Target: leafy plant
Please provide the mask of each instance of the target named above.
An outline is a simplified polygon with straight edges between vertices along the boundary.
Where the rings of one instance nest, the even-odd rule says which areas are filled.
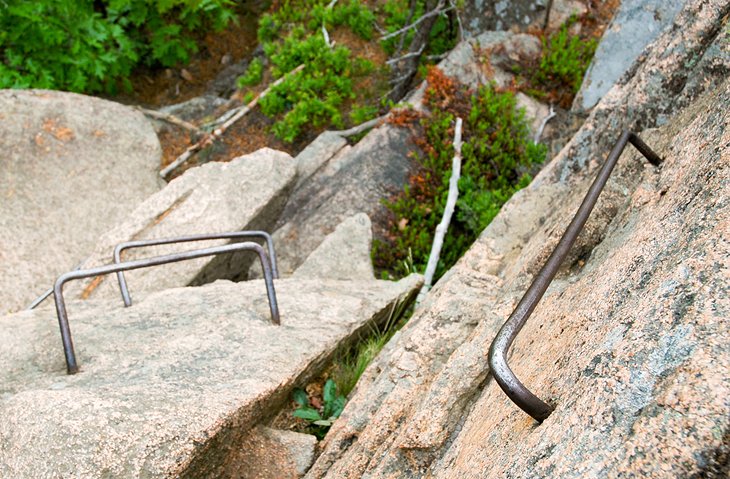
[[[350,113],[350,117],[354,124],[360,124],[370,120],[376,117],[378,113],[379,109],[377,106],[367,105],[362,105],[353,107]]]
[[[312,432],[320,439],[322,439],[335,420],[339,417],[346,403],[346,397],[337,393],[337,386],[334,380],[328,379],[325,384],[323,390],[323,406],[318,409],[313,407],[307,394],[303,389],[294,389],[293,398],[299,407],[293,412],[293,416],[308,421],[312,424]]]
[[[263,77],[263,65],[262,61],[258,58],[254,58],[250,63],[244,75],[238,78],[238,83],[239,87],[249,86],[253,86],[258,85],[261,81]]]
[[[597,47],[597,42],[594,38],[585,39],[570,33],[570,27],[578,20],[573,16],[549,37],[542,38],[543,50],[539,64],[528,76],[529,92],[558,102],[564,106],[568,106],[581,86],[583,78]]]
[[[456,115],[464,117],[461,178],[459,182],[459,195],[454,216],[447,232],[435,276],[439,277],[456,262],[494,217],[502,206],[517,190],[529,184],[531,171],[545,159],[545,146],[532,144],[523,112],[516,109],[514,95],[509,92],[497,92],[492,85],[483,86],[476,92],[471,94],[445,77],[434,67],[429,72],[426,97],[431,110],[430,116],[421,120],[424,138],[419,144],[424,152],[418,159],[420,166],[400,195],[385,204],[391,211],[389,232],[386,241],[374,241],[373,257],[376,267],[396,276],[408,274],[405,265],[411,264],[422,271],[427,263],[435,229],[442,217],[446,202],[453,155],[453,125]]]
[[[128,77],[134,67],[141,63],[168,66],[187,61],[197,47],[190,36],[192,32],[208,27],[220,29],[234,18],[230,0],[47,0],[40,2],[30,2],[22,0],[5,0],[0,11],[0,88],[39,88],[62,89],[80,92],[110,91],[116,89],[118,80],[128,86]]]

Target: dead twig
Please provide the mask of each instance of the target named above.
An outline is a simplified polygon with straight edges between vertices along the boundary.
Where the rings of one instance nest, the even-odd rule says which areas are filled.
[[[274,88],[280,84],[287,78],[304,69],[303,63],[268,86],[265,90],[260,93],[246,105],[240,109],[212,132],[190,147],[167,167],[160,171],[160,176],[164,179],[174,170],[187,161],[197,152],[210,145],[224,134],[226,130],[253,109],[258,103],[264,97]]]
[[[345,130],[333,131],[332,133],[336,134],[340,136],[345,137],[354,136],[364,132],[378,125],[386,120],[389,114],[386,114],[371,120],[365,122],[361,124]]]
[[[545,127],[549,120],[556,116],[556,114],[553,108],[553,106],[551,103],[548,115],[543,118],[539,127],[534,136],[533,142],[536,144],[539,143]]]
[[[422,22],[429,18],[445,13],[452,10],[456,8],[455,6],[450,6],[446,8],[442,8],[444,3],[440,2],[437,8],[421,16],[417,20],[410,24],[396,31],[390,33],[381,37],[379,41],[384,41],[390,38],[392,38],[404,33],[418,26]]]
[[[400,57],[391,59],[386,61],[386,64],[390,65],[395,64],[406,59],[421,55],[425,49],[426,45],[424,45],[417,51],[408,53],[401,56]]]
[[[453,142],[454,152],[454,156],[452,162],[452,173],[449,182],[449,190],[442,220],[436,228],[432,247],[424,276],[424,282],[416,300],[417,307],[431,288],[433,278],[438,262],[445,235],[448,229],[455,207],[458,197],[458,182],[460,177],[461,161],[462,131],[462,119],[457,117]]]
[[[136,109],[145,115],[149,117],[164,121],[196,133],[198,135],[204,135],[205,132],[193,124],[184,120],[174,115],[154,110],[152,110],[137,106]]]

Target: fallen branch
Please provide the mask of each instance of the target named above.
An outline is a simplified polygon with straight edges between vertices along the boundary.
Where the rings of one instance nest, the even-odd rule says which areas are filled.
[[[425,49],[426,45],[424,45],[417,51],[408,53],[401,56],[400,57],[391,59],[386,61],[386,64],[391,65],[397,63],[406,59],[421,55]]]
[[[545,127],[549,120],[556,116],[556,114],[553,108],[553,106],[551,103],[548,115],[543,119],[539,127],[534,136],[533,141],[535,144],[539,143],[541,137]]]
[[[547,3],[545,16],[543,24],[543,31],[547,29],[549,24],[551,10],[553,5],[553,0],[548,0],[548,3]]]
[[[381,37],[379,41],[384,41],[390,38],[395,37],[412,29],[419,25],[423,21],[431,17],[445,13],[456,8],[455,6],[450,6],[446,8],[442,8],[443,4],[440,2],[437,8],[425,14],[412,23],[396,31],[390,33]]]
[[[388,116],[388,114],[376,118],[368,121],[361,124],[345,130],[334,131],[330,132],[340,136],[345,137],[353,136],[364,132],[376,126],[386,120]]]
[[[265,90],[260,93],[246,105],[229,118],[212,132],[190,147],[167,167],[160,171],[159,175],[164,179],[174,170],[187,161],[197,152],[211,144],[225,133],[227,129],[253,109],[258,103],[263,98],[274,88],[280,84],[287,78],[303,69],[303,64],[297,67],[268,86]]]
[[[416,299],[416,307],[420,304],[430,289],[438,262],[445,235],[448,229],[455,207],[458,197],[458,182],[460,177],[461,161],[462,131],[462,119],[457,117],[453,142],[454,152],[454,156],[452,162],[452,173],[449,182],[449,190],[442,220],[436,228],[432,247],[424,276],[424,283]]]
[[[324,22],[322,24],[322,28],[321,28],[325,43],[328,48],[332,48],[333,46],[334,45],[330,42],[330,38]]]
[[[152,110],[137,106],[136,109],[145,115],[149,117],[165,121],[169,123],[191,131],[199,135],[204,135],[205,133],[198,127],[174,115],[154,110]]]

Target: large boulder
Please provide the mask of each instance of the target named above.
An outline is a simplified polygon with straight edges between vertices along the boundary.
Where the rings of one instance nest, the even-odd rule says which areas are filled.
[[[250,431],[254,425],[277,412],[287,402],[293,389],[318,376],[340,347],[347,347],[357,336],[386,321],[394,303],[412,297],[422,281],[417,274],[397,282],[375,281],[278,280],[275,284],[281,316],[281,326],[271,325],[264,285],[260,280],[237,283],[221,281],[200,288],[180,288],[152,294],[130,308],[115,307],[116,302],[98,301],[69,302],[70,323],[81,372],[67,376],[55,314],[49,309],[26,311],[0,318],[0,415],[0,477],[15,478],[107,477],[188,478],[238,477],[236,471],[248,469],[243,461],[253,453]],[[307,458],[294,457],[294,466],[306,467]],[[292,442],[278,434],[278,444]]]
[[[87,255],[99,235],[110,228],[161,186],[157,174],[160,164],[161,149],[153,129],[141,113],[117,103],[71,93],[34,90],[0,90],[0,149],[4,152],[0,165],[0,283],[0,314],[21,309],[52,284],[56,276],[72,268]]]
[[[189,170],[171,182],[163,189],[150,197],[130,213],[125,220],[99,238],[91,254],[82,264],[83,268],[111,263],[114,247],[123,241],[175,237],[194,234],[250,230],[269,230],[277,220],[296,177],[296,167],[293,158],[286,153],[266,148],[225,163],[210,163]],[[249,251],[235,254],[204,258],[135,271],[127,273],[130,289],[144,293],[193,284],[204,284],[217,279],[245,279],[247,268],[257,256]],[[68,289],[69,295],[84,298],[118,297],[119,291],[114,276],[104,276],[85,281]],[[225,243],[225,240],[158,246],[128,250],[122,259],[131,260]]]
[[[353,147],[344,148],[295,189],[288,201],[273,235],[276,246],[280,274],[291,275],[337,226],[346,219],[360,212],[373,216],[384,208],[380,200],[400,190],[407,181],[413,166],[409,153],[413,148],[410,139],[411,134],[409,130],[388,124],[384,124],[371,131]]]
[[[374,272],[371,259],[372,237],[371,221],[365,213],[360,213],[346,219],[335,228],[334,232],[327,236],[322,242],[293,273],[292,277],[323,278],[349,280],[363,280],[374,279]]]
[[[612,21],[606,30],[597,48],[593,59],[587,71],[582,85],[574,101],[573,109],[587,110],[596,105],[601,98],[628,69],[651,42],[657,38],[664,29],[671,25],[676,15],[687,0],[622,0]]]
[[[323,453],[308,474],[308,478],[476,477],[727,477],[730,428],[730,362],[727,281],[730,270],[728,241],[730,81],[726,80],[710,94],[678,115],[694,68],[727,25],[730,3],[718,0],[687,3],[671,30],[662,35],[639,65],[601,100],[579,132],[529,186],[515,195],[456,266],[442,278],[410,320],[365,373],[347,407],[322,446]],[[666,162],[656,169],[629,145],[575,246],[513,347],[509,362],[520,379],[540,397],[557,406],[554,413],[540,426],[510,401],[490,375],[487,354],[491,341],[559,240],[602,161],[624,127],[637,130]],[[703,83],[712,92],[717,76]]]

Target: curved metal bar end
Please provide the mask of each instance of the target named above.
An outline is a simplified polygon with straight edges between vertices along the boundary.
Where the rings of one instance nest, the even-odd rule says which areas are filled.
[[[549,417],[554,408],[540,399],[529,391],[519,380],[508,366],[503,349],[499,347],[501,330],[490,347],[488,360],[492,375],[500,387],[511,400],[521,409],[540,423]]]
[[[661,165],[664,159],[657,154],[636,134],[632,132],[628,132],[628,140],[652,165],[657,166]]]

